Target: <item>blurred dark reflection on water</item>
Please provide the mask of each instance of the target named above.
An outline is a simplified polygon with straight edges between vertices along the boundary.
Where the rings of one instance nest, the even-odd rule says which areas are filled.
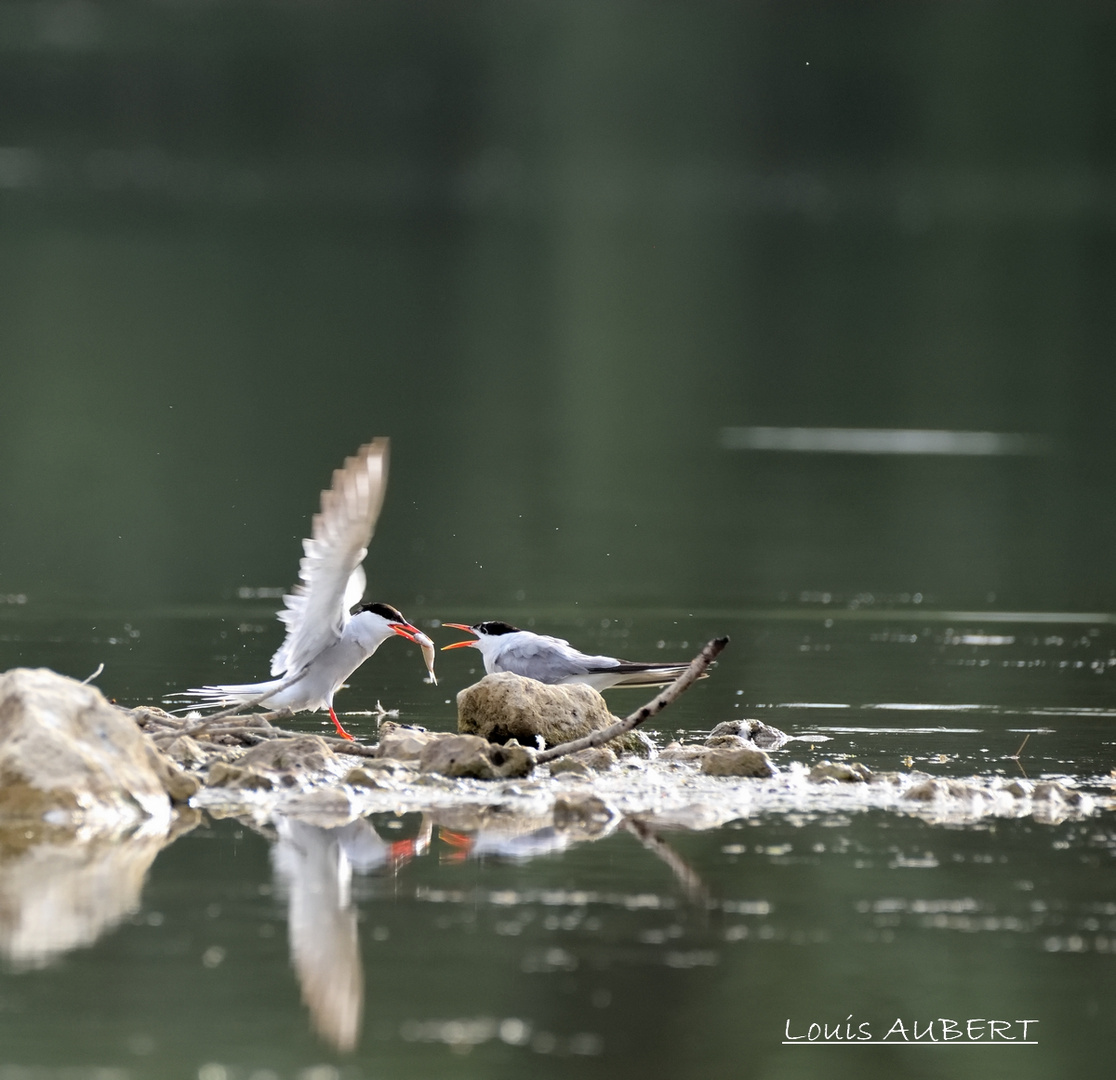
[[[394,477],[372,564],[395,600],[699,602],[773,600],[805,590],[922,594],[948,604],[1095,609],[1116,601],[1111,425],[1114,255],[1111,12],[1101,5],[650,5],[333,5],[171,4],[122,9],[84,1],[0,6],[0,357],[0,596],[200,600],[288,582],[317,492],[344,455],[376,433],[395,438]],[[1001,457],[801,454],[724,448],[723,430],[750,426],[987,431],[1040,439],[1049,453]]]

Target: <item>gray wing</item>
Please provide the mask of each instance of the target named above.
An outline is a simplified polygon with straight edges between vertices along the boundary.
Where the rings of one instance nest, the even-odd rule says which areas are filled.
[[[542,682],[554,684],[572,675],[580,675],[610,669],[618,666],[618,661],[608,656],[589,656],[578,651],[563,639],[539,635],[517,642],[505,649],[501,657],[501,666],[505,670],[532,678]]]
[[[298,671],[341,635],[350,608],[363,596],[365,580],[362,564],[383,502],[387,482],[389,439],[380,437],[363,446],[334,472],[331,487],[321,493],[321,509],[312,519],[311,537],[303,541],[304,554],[299,565],[300,582],[282,599],[286,608],[277,614],[287,629],[286,638],[272,659],[271,675]]]

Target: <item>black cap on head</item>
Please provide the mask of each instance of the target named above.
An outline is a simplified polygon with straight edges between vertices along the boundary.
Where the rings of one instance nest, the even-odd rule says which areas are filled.
[[[357,604],[349,614],[354,615],[364,612],[370,612],[380,616],[390,622],[406,623],[407,621],[400,611],[389,604],[377,602]]]
[[[519,628],[502,621],[487,621],[476,625],[472,628],[479,634],[489,636],[497,636],[506,634],[519,632]]]

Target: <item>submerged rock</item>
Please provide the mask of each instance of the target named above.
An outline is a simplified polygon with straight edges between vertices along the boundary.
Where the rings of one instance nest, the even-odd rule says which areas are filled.
[[[702,760],[701,767],[702,774],[716,776],[769,777],[775,775],[775,770],[765,752],[754,748],[741,748],[743,749],[710,750]]]
[[[152,818],[170,822],[170,802],[163,778],[172,778],[181,770],[156,750],[125,712],[109,704],[98,689],[45,669],[15,669],[0,676],[0,820],[50,821],[57,825],[111,827]]]
[[[423,773],[436,773],[448,777],[486,779],[496,779],[528,776],[534,767],[534,754],[514,740],[510,740],[504,745],[496,745],[476,735],[456,735],[433,741],[425,747],[419,759],[419,770]]]

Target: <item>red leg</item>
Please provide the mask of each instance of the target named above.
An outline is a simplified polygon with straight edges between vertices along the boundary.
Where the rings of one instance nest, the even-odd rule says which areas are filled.
[[[329,707],[329,715],[340,737],[351,741],[355,741],[354,737],[345,730],[340,723],[331,704]]]

